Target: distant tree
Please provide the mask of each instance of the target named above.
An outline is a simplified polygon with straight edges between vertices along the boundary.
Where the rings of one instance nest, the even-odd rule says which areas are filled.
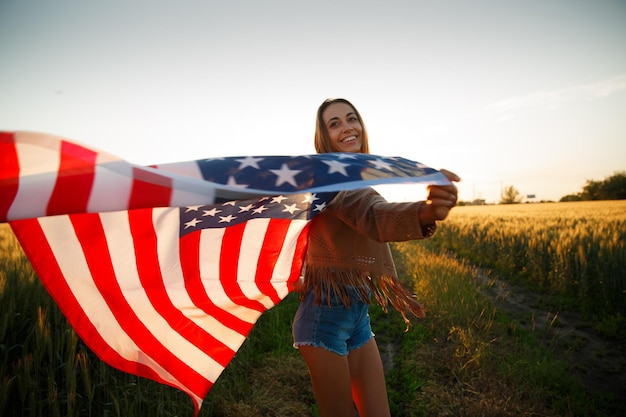
[[[588,180],[584,186],[582,192],[576,194],[572,194],[562,197],[560,201],[614,200],[626,199],[626,171],[619,172],[615,172],[612,176],[608,177],[601,181],[592,180]]]
[[[515,187],[511,185],[506,187],[502,192],[500,198],[500,204],[516,204],[521,202],[523,197],[521,196],[519,191]]]
[[[602,184],[602,195],[603,199],[616,200],[622,199],[626,199],[626,171],[623,171],[615,173],[611,176],[605,179]]]
[[[585,185],[581,194],[581,200],[602,200],[601,191],[601,187],[602,183],[599,181],[591,180],[587,180]]]
[[[581,194],[579,193],[577,194],[570,194],[563,197],[558,201],[563,202],[581,201],[582,199]]]

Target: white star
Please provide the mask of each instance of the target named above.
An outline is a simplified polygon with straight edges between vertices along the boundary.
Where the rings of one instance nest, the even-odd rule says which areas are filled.
[[[216,214],[222,212],[222,211],[217,209],[217,208],[214,207],[210,210],[204,210],[203,212],[203,216],[208,216],[215,217]]]
[[[281,195],[279,196],[273,197],[271,203],[281,203],[283,199],[284,200],[288,198]]]
[[[281,211],[285,212],[289,212],[290,214],[294,214],[295,210],[296,211],[302,210],[296,207],[296,203],[295,203],[291,205],[283,205],[286,207]]]
[[[304,199],[301,204],[312,203],[316,200],[320,198],[316,197],[316,194],[306,194],[304,197]]]
[[[356,156],[350,153],[338,153],[337,155],[339,159],[356,159]]]
[[[249,205],[241,207],[239,207],[239,213],[251,211],[249,210],[252,209],[253,206],[254,205],[250,204]]]
[[[333,161],[321,161],[323,162],[329,166],[328,174],[331,174],[336,172],[341,174],[345,176],[348,176],[347,171],[346,173],[345,167],[350,166],[350,164],[348,164],[337,161],[331,160]]]
[[[254,212],[252,213],[256,214],[260,214],[264,211],[268,209],[264,206],[261,206],[256,209],[252,211]]]
[[[321,204],[317,204],[315,205],[315,209],[312,211],[321,211],[325,209],[326,205],[326,203],[324,202]]]
[[[233,201],[229,201],[225,202],[222,204],[223,206],[230,205],[234,207],[235,207],[235,206],[237,202],[236,200],[231,200]]]
[[[228,180],[226,185],[241,188],[247,188],[248,185],[244,184],[240,184],[236,183],[234,176],[229,176]]]
[[[286,163],[282,165],[280,170],[268,170],[278,176],[275,186],[279,186],[286,182],[290,184],[295,187],[298,186],[294,176],[301,172],[300,170],[290,170]]]
[[[185,223],[185,229],[189,228],[190,227],[195,227],[197,224],[202,222],[202,221],[195,218],[191,220],[190,221]]]
[[[392,168],[390,164],[378,158],[377,159],[368,161],[370,163],[374,165],[375,165],[376,169],[381,169],[379,170],[386,169],[384,170],[392,171]]]
[[[203,206],[202,205],[199,205],[195,206],[186,206],[186,210],[185,213],[187,213],[191,211],[198,211],[199,208]]]
[[[239,170],[242,170],[247,167],[251,167],[256,169],[260,169],[260,168],[257,163],[261,161],[265,158],[258,158],[250,156],[249,156],[242,159],[236,159],[237,162],[240,162]]]
[[[229,223],[237,217],[229,214],[228,216],[220,216],[220,220],[219,223],[220,223],[224,222]]]

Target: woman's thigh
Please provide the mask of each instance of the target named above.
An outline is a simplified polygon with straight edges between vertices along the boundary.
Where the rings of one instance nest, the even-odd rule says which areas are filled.
[[[309,369],[312,384],[315,395],[318,408],[322,417],[330,416],[337,417],[354,417],[354,405],[352,394],[349,365],[347,356],[338,354],[330,351],[322,347],[306,346],[300,346],[299,349]]]
[[[359,348],[350,351],[348,355],[348,362],[350,373],[352,392],[353,398],[359,412],[359,417],[383,417],[390,416],[390,413],[383,366],[378,347],[374,338],[372,338],[366,344]]]

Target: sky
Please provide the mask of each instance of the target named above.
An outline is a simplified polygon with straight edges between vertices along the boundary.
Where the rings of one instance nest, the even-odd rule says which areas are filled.
[[[456,172],[463,180],[458,184],[460,200],[498,202],[503,188],[513,185],[523,196],[536,195],[525,201],[557,200],[565,195],[580,192],[588,180],[602,180],[626,168],[626,0],[491,0],[281,1],[44,0],[0,0],[0,130],[26,130],[54,134],[112,153],[131,162],[144,165],[225,156],[312,154],[316,109],[328,97],[346,97],[359,109],[369,133],[371,154],[399,156]],[[391,199],[411,200],[418,191],[402,186]]]

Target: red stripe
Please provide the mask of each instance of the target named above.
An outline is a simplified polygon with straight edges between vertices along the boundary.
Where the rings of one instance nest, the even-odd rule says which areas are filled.
[[[80,215],[70,216],[77,237],[81,244],[89,269],[95,284],[122,329],[129,335],[140,350],[156,361],[179,381],[188,390],[202,398],[211,387],[212,383],[167,349],[150,331],[137,316],[126,299],[118,284],[110,257],[101,222],[98,214],[84,214]]]
[[[294,290],[294,285],[298,280],[302,269],[306,251],[308,243],[308,239],[309,231],[311,226],[311,222],[309,221],[300,233],[297,240],[296,247],[293,258],[292,267],[289,280],[288,281],[288,288],[290,292]]]
[[[170,205],[173,184],[171,179],[158,174],[134,167],[133,168],[133,184],[129,201],[129,208],[138,208],[167,207]]]
[[[279,256],[282,249],[285,244],[285,240],[291,221],[280,219],[271,219],[268,225],[267,233],[265,235],[260,253],[255,276],[256,284],[260,291],[271,299],[274,304],[278,304],[281,300],[281,298],[270,281],[272,277]]]
[[[31,263],[36,273],[46,289],[55,301],[64,315],[80,337],[85,343],[101,360],[122,371],[154,380],[167,385],[174,386],[171,382],[165,381],[151,368],[141,363],[127,360],[111,347],[101,336],[97,329],[84,313],[81,306],[68,285],[62,273],[39,223],[36,219],[9,222],[23,249]]]
[[[46,215],[52,215],[66,213],[77,213],[86,211],[91,191],[95,176],[95,166],[97,153],[79,145],[64,141],[61,141],[60,158],[60,162],[57,176],[55,186],[47,207]]]
[[[200,257],[199,251],[201,231],[189,233],[180,239],[179,246],[181,267],[183,272],[186,290],[195,306],[201,309],[207,314],[211,316],[227,327],[245,336],[249,333],[253,325],[214,304],[208,296],[201,280],[199,261]]]
[[[228,297],[235,303],[260,312],[261,313],[268,309],[258,300],[249,299],[243,292],[237,281],[240,278],[238,267],[243,236],[245,230],[246,222],[227,227],[225,231],[222,243],[222,249],[220,253],[220,263],[219,267],[220,275],[220,281]],[[248,277],[240,277],[247,280]]]
[[[217,362],[225,368],[236,352],[207,332],[183,314],[171,301],[167,293],[159,266],[157,242],[158,238],[153,226],[151,209],[129,210],[129,220],[135,248],[135,253],[137,268],[142,285],[153,306],[168,323],[174,329],[185,338],[209,355]]]
[[[18,191],[19,183],[19,174],[20,170],[17,152],[14,141],[14,134],[7,132],[0,132],[0,222],[6,222],[9,210]]]

